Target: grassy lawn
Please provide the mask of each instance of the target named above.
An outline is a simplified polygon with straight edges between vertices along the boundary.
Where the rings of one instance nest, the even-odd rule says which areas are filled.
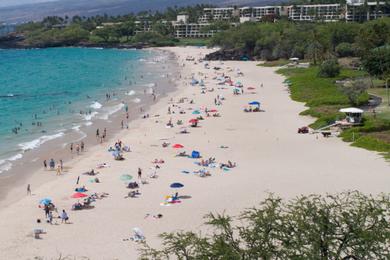
[[[291,95],[292,99],[300,102],[304,102],[309,108],[301,113],[303,115],[308,115],[318,118],[311,126],[314,130],[330,124],[339,119],[343,118],[345,114],[337,112],[340,108],[352,106],[347,98],[336,84],[336,80],[366,76],[366,72],[347,69],[342,69],[340,75],[335,78],[323,78],[317,77],[319,68],[314,66],[306,69],[296,68],[280,69],[278,72],[286,76],[289,82]],[[390,158],[390,108],[389,113],[385,112],[377,113],[375,117],[371,114],[364,115],[364,126],[354,127],[344,131],[341,136],[344,141],[352,142],[353,146],[361,147],[370,150],[377,151],[383,153],[385,157]],[[359,103],[363,105],[368,101],[369,97],[368,93],[364,93],[359,98]],[[383,89],[372,88],[369,92],[381,96],[385,95]]]
[[[210,38],[181,38],[177,44],[179,46],[207,46],[210,42]]]

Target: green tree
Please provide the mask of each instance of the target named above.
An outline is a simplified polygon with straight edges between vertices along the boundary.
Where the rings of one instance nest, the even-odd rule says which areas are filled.
[[[272,195],[259,204],[260,206],[245,210],[237,217],[233,217],[223,214],[210,214],[206,216],[206,224],[211,227],[212,233],[207,235],[202,235],[192,231],[162,234],[162,249],[155,249],[145,244],[140,249],[142,259],[243,259],[321,259],[325,260],[340,259],[388,259],[390,255],[390,224],[388,220],[390,216],[390,197],[384,194],[374,197],[354,191],[325,196],[315,195],[301,196],[293,200],[286,202]]]
[[[338,76],[340,72],[340,67],[338,63],[337,59],[329,59],[324,61],[323,61],[321,65],[320,66],[318,76],[323,77],[328,77],[332,78]]]
[[[378,77],[381,77],[390,75],[390,45],[386,45],[370,50],[369,52],[363,59],[363,65],[364,67],[370,75]]]
[[[355,79],[344,84],[341,88],[342,92],[345,94],[352,105],[359,105],[359,98],[360,98],[362,94],[366,93],[366,92],[370,85],[370,82],[366,79]]]

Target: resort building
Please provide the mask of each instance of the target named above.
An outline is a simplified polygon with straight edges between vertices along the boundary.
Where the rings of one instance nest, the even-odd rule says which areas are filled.
[[[316,5],[296,5],[288,7],[287,6],[288,18],[293,21],[319,21],[330,22],[337,21],[341,20],[344,16],[344,7],[339,4],[318,4]]]
[[[239,9],[240,19],[240,23],[250,21],[259,22],[269,18],[274,19],[280,16],[282,11],[282,7],[280,6],[264,6],[260,7],[243,7]]]
[[[173,24],[175,36],[177,38],[204,38],[211,37],[214,35],[215,31],[211,31],[207,30],[207,27],[211,24],[203,23],[189,23],[175,22]]]
[[[198,20],[199,23],[209,23],[213,21],[232,21],[235,16],[238,20],[239,14],[239,10],[235,8],[231,7],[226,7],[228,8],[205,8],[203,9],[203,13],[202,15]]]
[[[386,16],[390,16],[390,7],[384,2],[369,2],[365,3],[361,1],[348,1],[346,6],[345,15],[345,21],[354,21],[359,22],[377,19]]]

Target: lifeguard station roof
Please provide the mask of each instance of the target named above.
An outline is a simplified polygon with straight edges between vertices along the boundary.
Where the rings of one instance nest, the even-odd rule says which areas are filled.
[[[351,107],[349,108],[343,108],[339,110],[339,112],[346,113],[363,113],[364,111],[358,108]]]

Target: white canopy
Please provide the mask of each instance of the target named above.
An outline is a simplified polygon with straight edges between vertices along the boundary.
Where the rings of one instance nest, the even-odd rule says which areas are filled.
[[[362,114],[364,111],[360,109],[352,107],[348,108],[344,108],[339,110],[339,112],[346,113],[358,113]]]

